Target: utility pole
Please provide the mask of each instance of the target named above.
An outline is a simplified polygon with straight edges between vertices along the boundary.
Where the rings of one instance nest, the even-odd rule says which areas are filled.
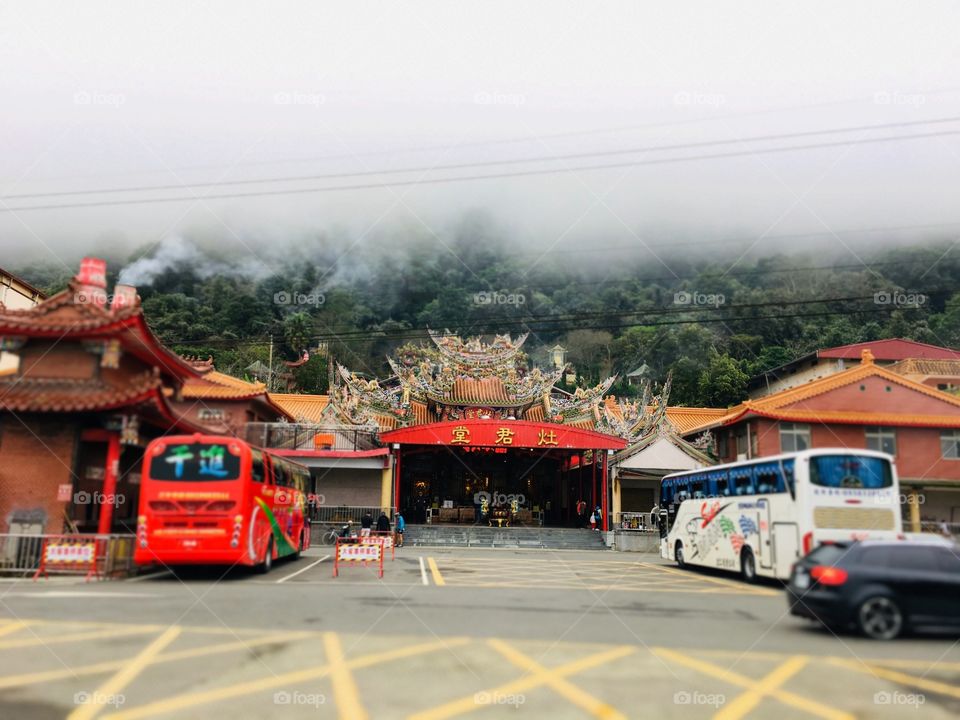
[[[270,337],[269,351],[268,368],[267,389],[268,393],[273,391],[273,385],[272,381],[273,375],[273,364],[274,340],[272,333]]]

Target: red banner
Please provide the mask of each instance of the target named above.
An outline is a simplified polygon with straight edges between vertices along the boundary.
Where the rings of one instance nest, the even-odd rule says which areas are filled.
[[[382,434],[381,439],[385,444],[440,445],[468,447],[517,448],[587,450],[618,450],[626,447],[626,441],[620,438],[589,430],[552,423],[539,423],[511,420],[463,420],[428,424],[398,429]]]

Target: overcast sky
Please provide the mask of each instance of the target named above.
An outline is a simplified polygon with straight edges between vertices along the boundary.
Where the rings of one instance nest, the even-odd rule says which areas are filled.
[[[0,3],[0,265],[17,266],[25,257],[68,257],[120,245],[138,248],[170,236],[203,237],[244,249],[326,231],[373,238],[403,228],[442,237],[464,212],[487,209],[511,238],[549,248],[603,239],[609,244],[637,244],[667,237],[699,238],[744,233],[766,238],[788,233],[960,222],[956,198],[960,135],[950,135],[761,155],[749,151],[786,145],[960,131],[960,121],[762,142],[453,170],[123,194],[17,197],[55,192],[360,172],[654,147],[960,116],[960,6],[954,2],[573,2],[173,2]],[[23,210],[32,205],[408,181],[562,167],[564,173],[306,194],[72,209]],[[588,171],[580,166],[741,151],[741,156]]]

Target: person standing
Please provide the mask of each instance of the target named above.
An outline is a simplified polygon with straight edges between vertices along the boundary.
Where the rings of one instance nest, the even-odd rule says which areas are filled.
[[[385,512],[381,511],[376,524],[378,534],[380,532],[389,533],[390,529],[390,522]]]
[[[587,506],[586,502],[582,498],[577,502],[576,509],[578,520],[578,527],[585,529],[587,520],[586,514],[586,510]]]
[[[365,537],[370,535],[374,520],[371,512],[368,510],[361,516],[361,536]]]
[[[399,511],[396,518],[396,547],[402,547],[403,543],[405,527],[405,521],[402,514]]]

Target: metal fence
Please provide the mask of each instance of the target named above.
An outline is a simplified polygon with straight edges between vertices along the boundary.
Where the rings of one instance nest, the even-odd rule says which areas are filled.
[[[63,539],[64,535],[29,534],[8,534],[0,534],[0,573],[25,576],[34,574],[39,567],[45,539],[52,538]],[[77,535],[78,538],[90,539],[95,538],[103,542],[98,543],[98,570],[103,577],[121,577],[133,574],[136,570],[133,559],[135,535],[114,535]]]
[[[657,532],[656,515],[651,512],[621,512],[614,515],[614,524],[613,529],[618,530],[625,530],[641,532]]]
[[[960,523],[945,523],[934,521],[921,521],[921,532],[926,533],[933,533],[945,536],[951,536],[955,538],[960,537]],[[904,523],[905,528],[909,527],[909,520],[905,518]]]
[[[349,522],[359,524],[364,514],[368,512],[372,515],[375,523],[381,512],[385,511],[393,524],[396,513],[394,508],[382,508],[378,506],[350,506],[342,505],[338,506],[316,505],[310,505],[310,520],[314,523],[343,524]]]
[[[378,429],[351,425],[290,423],[274,423],[252,422],[246,424],[244,440],[260,447],[278,449],[354,451],[372,450],[380,447]]]

